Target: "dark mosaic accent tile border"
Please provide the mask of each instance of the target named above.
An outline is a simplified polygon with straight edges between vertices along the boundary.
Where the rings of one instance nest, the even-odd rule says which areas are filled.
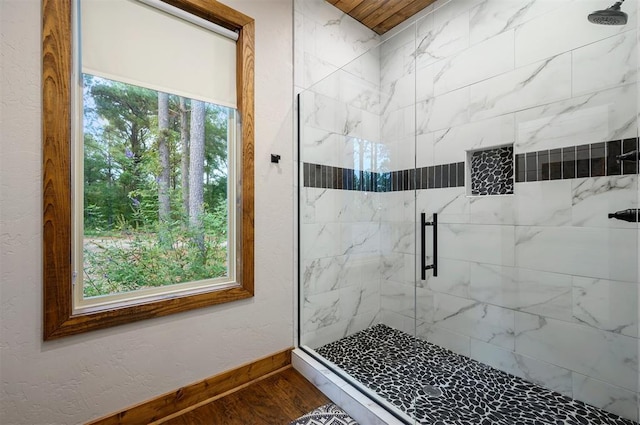
[[[629,138],[629,139],[609,141],[540,151],[516,154],[515,159],[517,183],[524,182],[620,175],[637,174],[639,169],[638,162],[638,138]]]
[[[444,164],[426,167],[388,172],[380,172],[364,171],[330,166],[310,163],[303,163],[304,187],[377,192],[388,192],[421,189],[431,189],[453,187],[463,187],[465,183],[465,165],[463,161],[458,163]]]
[[[636,423],[527,381],[382,324],[379,324],[318,348],[316,352],[336,365],[397,408],[416,419],[417,424],[467,425],[471,424],[494,425],[540,425],[554,424],[577,425],[585,424],[602,425],[637,425]]]
[[[500,195],[513,194],[514,190],[514,181],[513,146],[503,146],[505,147],[494,148],[475,151],[471,155],[471,195]]]
[[[380,186],[384,183],[382,177],[379,173],[315,164],[307,163],[303,163],[304,187],[323,188],[345,190],[378,192]]]
[[[501,165],[502,175],[508,179],[501,179],[502,187],[485,193],[478,188],[475,194],[472,180],[472,195],[497,194],[513,194],[512,176],[515,175],[515,183],[603,176],[638,174],[640,168],[638,160],[638,138],[626,139],[517,154],[515,156],[515,171],[504,164]],[[309,163],[303,163],[304,187],[308,187],[371,192],[386,192],[457,187],[465,187],[465,162],[460,162],[387,172],[366,171]],[[510,147],[479,151],[503,150]]]

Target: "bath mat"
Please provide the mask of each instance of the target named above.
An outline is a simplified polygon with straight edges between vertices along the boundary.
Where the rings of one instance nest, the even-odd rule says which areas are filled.
[[[358,425],[356,421],[352,418],[344,411],[339,407],[333,403],[330,403],[319,407],[297,419],[289,423],[289,425]]]

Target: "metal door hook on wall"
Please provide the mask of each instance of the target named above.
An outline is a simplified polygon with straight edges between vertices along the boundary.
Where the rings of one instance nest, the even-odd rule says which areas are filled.
[[[421,215],[421,280],[426,280],[426,271],[432,268],[434,277],[437,277],[437,259],[438,255],[437,246],[437,213],[433,213],[433,219],[430,223],[426,221],[426,213],[422,212]],[[426,226],[433,226],[433,264],[426,265]]]

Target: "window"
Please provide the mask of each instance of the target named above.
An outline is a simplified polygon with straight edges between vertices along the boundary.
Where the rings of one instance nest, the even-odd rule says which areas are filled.
[[[73,42],[79,35],[73,26],[74,0],[43,0],[43,232],[44,339],[50,339],[253,296],[253,19],[217,2],[206,3],[196,0],[119,0],[115,1],[81,0],[81,14],[92,34],[82,33],[82,43]],[[197,23],[217,24],[238,35],[237,43],[202,29]],[[188,49],[176,48],[175,39],[193,41],[201,35],[205,37],[192,43],[199,55],[184,55]],[[167,51],[180,55],[177,74],[157,60],[166,60]],[[176,18],[147,5],[154,2],[166,6],[191,23],[184,25]],[[133,52],[156,42],[160,45],[146,49],[157,54],[127,56],[124,44]],[[207,60],[223,73],[207,71]],[[156,19],[163,31],[148,28]],[[200,72],[180,74],[186,67]],[[226,56],[229,66],[220,66]],[[145,20],[134,16],[144,12]],[[74,46],[82,45],[82,53]]]

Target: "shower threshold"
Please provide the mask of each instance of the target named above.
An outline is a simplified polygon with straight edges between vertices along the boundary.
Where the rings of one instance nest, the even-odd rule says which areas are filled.
[[[316,349],[317,354],[330,361],[399,410],[420,424],[465,425],[471,424],[496,425],[596,424],[601,425],[632,425],[636,423],[509,374],[387,326],[380,324]]]

